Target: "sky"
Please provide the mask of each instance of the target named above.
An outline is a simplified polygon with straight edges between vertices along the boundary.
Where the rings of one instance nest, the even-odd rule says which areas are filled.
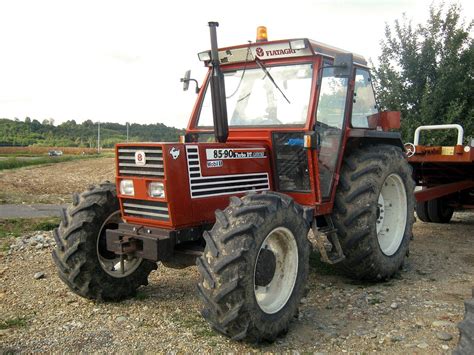
[[[338,0],[208,1],[83,0],[79,1],[59,0],[0,0],[0,118],[54,119],[55,124],[74,119],[78,123],[87,120],[106,122],[161,123],[179,128],[185,128],[196,98],[194,90],[183,92],[180,80],[186,70],[192,69],[192,77],[202,83],[206,70],[198,60],[197,53],[210,48],[208,21],[220,22],[217,35],[219,46],[230,46],[255,41],[257,25],[267,26],[269,40],[306,37],[376,59],[380,49],[379,43],[384,37],[385,22],[391,24],[404,13],[417,24],[427,19],[430,0]],[[474,13],[474,1],[461,0],[464,16],[471,18]]]

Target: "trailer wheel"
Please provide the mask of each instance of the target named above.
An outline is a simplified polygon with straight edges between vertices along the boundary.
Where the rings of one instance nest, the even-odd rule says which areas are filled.
[[[431,200],[427,202],[427,210],[430,221],[434,223],[449,223],[454,213],[454,209],[448,205],[448,200],[444,198],[436,198],[438,199]]]
[[[79,195],[74,195],[73,204],[63,211],[61,224],[54,232],[56,247],[53,251],[52,256],[57,267],[59,276],[73,291],[81,296],[92,299],[109,300],[120,300],[134,295],[139,286],[146,285],[149,273],[157,267],[155,263],[137,258],[127,258],[121,263],[119,257],[106,249],[105,230],[117,228],[121,220],[118,200],[116,194],[115,185],[110,183],[103,183]]]
[[[460,332],[460,336],[457,348],[454,350],[453,354],[458,355],[466,355],[474,353],[474,287],[473,290],[473,298],[469,300],[465,301],[465,313],[464,320],[459,323],[458,327]]]
[[[344,158],[337,190],[333,215],[333,221],[338,233],[342,248],[346,258],[338,265],[346,273],[353,278],[377,281],[389,278],[400,269],[408,252],[414,218],[414,192],[415,185],[411,175],[411,168],[399,148],[388,145],[364,146]]]
[[[417,216],[420,220],[424,222],[429,223],[431,222],[431,220],[428,215],[428,211],[427,202],[425,201],[421,202],[416,202],[416,212]]]
[[[196,260],[201,277],[197,287],[204,304],[202,315],[216,331],[237,340],[245,339],[249,341],[272,341],[280,334],[286,331],[297,310],[304,292],[308,269],[310,245],[307,237],[309,226],[303,217],[303,209],[288,196],[272,192],[265,192],[261,194],[249,194],[242,198],[232,197],[230,205],[224,211],[216,210],[216,222],[211,231],[204,234],[206,245],[203,256]]]

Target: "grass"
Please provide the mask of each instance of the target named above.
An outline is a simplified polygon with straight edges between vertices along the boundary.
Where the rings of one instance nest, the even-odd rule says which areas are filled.
[[[0,320],[0,330],[12,328],[17,328],[24,327],[27,325],[27,321],[26,318],[22,317],[18,317],[14,318],[5,320]]]
[[[183,312],[178,314],[173,314],[172,317],[173,322],[174,322],[181,327],[179,328],[191,330],[193,334],[199,337],[215,337],[219,335],[210,328],[209,324],[205,321],[203,317],[196,312],[187,313]]]
[[[146,293],[142,291],[137,291],[135,298],[140,301],[148,299],[150,297],[149,294]]]
[[[52,157],[38,156],[37,158],[27,159],[19,159],[16,157],[10,157],[5,160],[0,160],[0,170],[13,169],[28,166],[38,165],[51,164],[69,161],[81,159],[91,159],[101,157],[104,155],[83,155],[85,156],[77,155],[65,155],[67,156]]]
[[[11,237],[18,237],[28,232],[39,231],[48,231],[53,229],[59,225],[59,217],[46,217],[44,218],[16,218],[0,220],[0,238]]]

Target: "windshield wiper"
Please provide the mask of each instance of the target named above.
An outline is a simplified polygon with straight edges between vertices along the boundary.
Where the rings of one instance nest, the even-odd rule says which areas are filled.
[[[270,80],[273,84],[280,92],[289,104],[292,104],[277,84],[273,78],[270,73],[265,66],[260,60],[258,57],[255,57],[255,60],[258,66],[263,70],[266,75]]]

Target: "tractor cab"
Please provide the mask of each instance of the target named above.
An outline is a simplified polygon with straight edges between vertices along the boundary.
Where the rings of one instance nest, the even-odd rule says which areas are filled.
[[[224,90],[213,96],[213,66],[210,50],[198,54],[199,59],[210,69],[198,94],[198,98],[186,131],[185,142],[203,143],[218,142],[219,138],[215,132],[215,111],[212,102],[220,99],[225,102],[228,129],[225,140],[220,140],[227,145],[248,142],[261,142],[271,154],[274,189],[291,195],[298,202],[315,206],[322,214],[332,208],[332,196],[335,191],[338,166],[341,162],[341,152],[350,137],[362,138],[379,136],[377,132],[399,127],[400,115],[396,112],[379,113],[366,60],[361,56],[307,38],[272,41],[268,41],[266,28],[259,27],[257,31],[257,42],[244,45],[218,49],[218,63],[223,76]],[[215,167],[222,167],[227,159],[232,159],[233,149],[212,150],[207,163]],[[400,135],[388,133],[389,139],[398,140]],[[189,74],[183,80],[186,89],[190,79]]]

